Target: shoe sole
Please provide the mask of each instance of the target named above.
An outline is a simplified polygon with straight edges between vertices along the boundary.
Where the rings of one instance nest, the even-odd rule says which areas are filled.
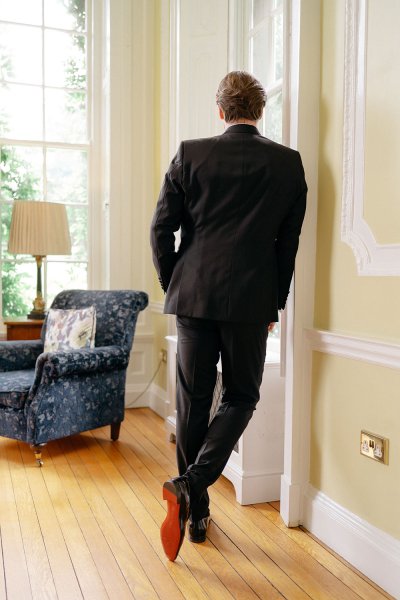
[[[198,538],[193,537],[189,535],[189,541],[193,543],[204,543],[206,540],[206,534],[204,537]]]
[[[181,489],[170,482],[166,482],[163,486],[163,499],[167,501],[167,515],[161,527],[160,535],[165,554],[170,561],[174,561],[177,557],[185,535],[186,515],[182,514],[187,511],[186,502],[182,497]]]

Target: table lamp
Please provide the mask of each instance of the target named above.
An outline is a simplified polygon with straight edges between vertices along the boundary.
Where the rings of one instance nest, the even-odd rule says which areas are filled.
[[[43,258],[49,255],[64,255],[71,254],[71,245],[66,207],[62,204],[38,201],[16,200],[13,205],[8,248],[9,252],[15,254],[30,254],[35,257],[37,266],[37,284],[36,297],[33,303],[33,310],[27,315],[29,319],[45,319],[45,303],[42,293],[42,281],[41,270]]]

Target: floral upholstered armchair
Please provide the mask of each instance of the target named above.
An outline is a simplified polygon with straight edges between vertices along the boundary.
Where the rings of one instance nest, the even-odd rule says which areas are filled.
[[[71,290],[62,292],[54,299],[51,309],[79,309],[94,306],[96,315],[95,347],[64,351],[44,352],[44,343],[48,318],[44,322],[41,339],[32,341],[16,341],[0,342],[0,435],[30,443],[34,449],[38,464],[42,465],[40,447],[49,441],[106,425],[111,425],[111,439],[118,440],[120,425],[124,418],[125,383],[127,367],[138,315],[148,304],[147,294],[139,291],[98,291]]]

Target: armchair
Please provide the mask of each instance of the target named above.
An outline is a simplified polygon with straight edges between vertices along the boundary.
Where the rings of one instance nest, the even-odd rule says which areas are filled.
[[[95,348],[43,353],[47,319],[44,323],[40,340],[0,342],[0,435],[30,443],[34,450],[38,464],[42,465],[40,448],[49,441],[106,425],[111,425],[111,439],[118,440],[120,425],[124,418],[125,388],[126,373],[138,315],[148,304],[148,294],[138,291],[98,291],[71,290],[58,293],[52,304],[52,308],[65,309],[76,309],[94,305],[96,309],[96,327]]]

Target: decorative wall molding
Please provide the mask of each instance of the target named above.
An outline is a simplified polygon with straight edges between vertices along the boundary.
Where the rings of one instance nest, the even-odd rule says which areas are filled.
[[[306,528],[368,577],[396,598],[400,598],[400,541],[375,527],[343,507],[321,492],[315,490],[312,486],[308,486],[304,496],[304,518],[303,523]]]
[[[153,301],[149,302],[149,309],[152,313],[159,314],[164,314],[163,312],[164,306],[164,302],[162,301]]]
[[[400,344],[389,343],[367,338],[360,338],[332,332],[314,329],[309,329],[304,332],[312,350],[318,351],[326,353],[390,368],[400,369]]]
[[[125,408],[132,408],[149,407],[161,417],[165,419],[168,401],[166,391],[154,383],[153,382],[145,392],[147,383],[140,384],[134,383],[132,384],[127,384],[126,389]]]
[[[367,16],[367,0],[346,0],[346,17],[344,94],[343,167],[342,212],[342,240],[351,247],[355,256],[359,275],[370,276],[400,276],[400,244],[379,244],[364,217],[364,181],[365,161],[366,75]]]

